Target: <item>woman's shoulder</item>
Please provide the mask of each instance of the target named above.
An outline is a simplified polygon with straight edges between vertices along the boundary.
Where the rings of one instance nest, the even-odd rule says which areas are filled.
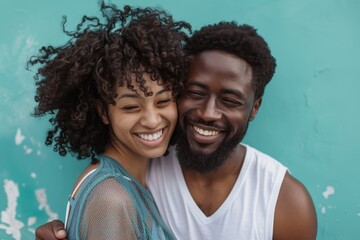
[[[110,177],[103,179],[96,184],[91,191],[91,195],[93,200],[102,204],[116,206],[120,207],[121,206],[133,205],[133,200],[127,189],[115,178],[113,177]]]
[[[74,185],[72,192],[72,197],[75,198],[76,198],[77,195],[83,182],[84,181],[85,181],[87,177],[99,167],[100,163],[98,162],[94,164],[89,164],[84,170],[78,177]]]

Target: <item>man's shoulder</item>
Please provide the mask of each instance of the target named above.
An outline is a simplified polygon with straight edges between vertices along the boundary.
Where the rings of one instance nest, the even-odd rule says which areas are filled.
[[[241,143],[241,145],[243,145],[245,147],[247,152],[251,154],[253,154],[259,158],[264,158],[266,159],[271,158],[273,160],[278,161],[275,158],[264,152],[263,151],[256,148],[252,146],[247,144]]]
[[[278,172],[278,170],[284,173],[284,176],[282,177],[281,186],[278,197],[276,207],[274,225],[273,239],[298,239],[315,239],[317,228],[317,223],[315,209],[310,194],[302,183],[291,175],[286,167],[279,161],[267,154],[246,144],[248,156],[253,163],[253,164],[257,164],[256,169],[261,170],[263,176],[269,174],[270,178],[274,172]],[[298,224],[300,222],[303,224]]]
[[[298,237],[297,239],[315,239],[317,230],[317,222],[315,209],[310,195],[304,185],[298,180],[293,177],[288,173],[285,176],[278,199],[274,224],[274,239],[292,239]],[[303,224],[298,224],[300,222]]]
[[[245,158],[250,162],[257,165],[262,169],[274,169],[283,168],[288,169],[280,161],[269,155],[265,153],[260,150],[253,147],[249,145],[241,143],[246,149],[246,154]]]

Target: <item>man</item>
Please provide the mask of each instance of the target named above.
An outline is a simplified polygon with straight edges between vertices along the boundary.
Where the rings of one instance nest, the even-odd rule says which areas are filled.
[[[317,223],[315,211],[310,195],[302,184],[290,175],[285,167],[274,159],[249,146],[240,143],[246,133],[249,122],[254,119],[260,107],[265,87],[274,74],[276,64],[265,41],[251,26],[225,22],[204,27],[192,36],[185,47],[186,51],[193,57],[184,91],[178,103],[179,121],[178,119],[177,145],[170,148],[168,156],[152,161],[148,178],[148,184],[163,218],[178,239],[276,239],[307,240],[316,239]],[[37,239],[55,239],[53,233],[63,226],[58,222],[53,222],[37,229]]]

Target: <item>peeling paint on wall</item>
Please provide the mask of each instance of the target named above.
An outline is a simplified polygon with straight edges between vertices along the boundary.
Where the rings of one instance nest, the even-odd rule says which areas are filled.
[[[59,217],[57,213],[52,212],[48,203],[47,202],[47,196],[45,190],[46,189],[37,189],[35,192],[35,194],[39,204],[39,210],[43,210],[44,209],[49,218],[48,217],[48,221],[53,221],[51,220],[59,219]]]
[[[29,217],[28,220],[27,224],[28,228],[28,231],[34,234],[35,233],[35,229],[31,227],[36,223],[37,218],[35,217]]]
[[[323,192],[323,195],[325,199],[326,199],[330,198],[328,197],[335,194],[335,190],[333,186],[327,186],[326,190]]]
[[[326,189],[322,194],[325,199],[328,200],[330,196],[334,195],[335,193],[335,188],[333,186],[329,185],[326,188]],[[329,210],[336,209],[336,206],[330,205],[325,205],[327,206],[320,205],[321,209],[321,213],[326,215],[328,208]]]
[[[6,233],[6,234],[10,235],[16,240],[20,240],[21,238],[21,234],[20,230],[24,227],[24,224],[20,221],[16,219],[16,214],[17,200],[20,194],[18,188],[18,186],[14,181],[6,179],[4,181],[4,187],[7,198],[7,206],[6,210],[2,211],[1,212],[1,220],[0,229],[4,229]]]
[[[16,145],[20,145],[25,139],[26,138],[24,135],[23,136],[20,128],[18,128],[15,136],[15,143]]]
[[[33,150],[26,145],[24,145],[23,148],[26,154],[31,154]]]
[[[21,232],[25,225],[23,222],[16,218],[18,214],[17,212],[18,200],[20,193],[18,185],[14,180],[4,179],[4,191],[7,197],[7,206],[5,210],[1,211],[1,215],[0,230],[4,230],[7,235],[13,237],[10,239],[21,240],[22,238]],[[44,210],[48,218],[48,222],[59,218],[58,214],[52,211],[47,201],[47,197],[45,189],[36,189],[35,194],[38,204],[38,210]],[[27,219],[27,231],[34,235],[36,229],[33,227],[37,220],[37,217],[33,216],[29,216]],[[36,179],[36,173],[31,173],[32,177]],[[9,239],[8,237],[4,239]]]
[[[324,214],[326,213],[326,207],[322,206],[324,207],[321,207],[321,213]]]
[[[18,145],[22,145],[22,149],[23,149],[25,154],[29,155],[33,153],[33,152],[38,156],[40,156],[42,153],[42,144],[39,142],[38,142],[32,137],[27,138],[22,132],[21,128],[17,128],[15,138],[15,144]]]

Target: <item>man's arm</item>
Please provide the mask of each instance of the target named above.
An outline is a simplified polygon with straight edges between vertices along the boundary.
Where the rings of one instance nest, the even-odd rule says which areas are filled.
[[[66,232],[64,228],[64,224],[59,220],[55,220],[51,222],[50,222],[38,227],[35,232],[36,240],[66,240]]]
[[[315,240],[317,232],[317,218],[313,202],[306,188],[297,180],[288,173],[287,172],[281,187],[275,211],[273,239],[276,240]]]

